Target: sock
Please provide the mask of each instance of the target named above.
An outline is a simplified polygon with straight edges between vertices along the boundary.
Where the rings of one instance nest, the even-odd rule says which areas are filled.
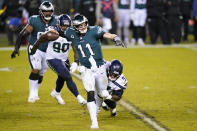
[[[93,102],[87,102],[87,105],[89,112],[92,123],[92,126],[94,124],[98,124],[97,119],[96,110],[96,106],[95,101],[91,101]]]
[[[38,80],[33,80],[29,79],[29,97],[34,98],[35,96],[35,89],[37,86]]]

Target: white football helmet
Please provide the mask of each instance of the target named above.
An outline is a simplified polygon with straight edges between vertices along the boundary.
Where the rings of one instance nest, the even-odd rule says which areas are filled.
[[[52,3],[48,1],[44,1],[40,6],[39,8],[39,12],[40,14],[44,19],[48,21],[52,19],[53,14],[54,10],[54,7]],[[45,15],[44,12],[52,12],[52,14],[50,15]]]

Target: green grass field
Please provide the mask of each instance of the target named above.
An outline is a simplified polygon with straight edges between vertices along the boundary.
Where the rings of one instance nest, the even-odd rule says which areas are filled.
[[[105,59],[109,60],[116,59],[120,59],[124,65],[124,69],[123,71],[128,80],[128,86],[123,96],[123,100],[136,107],[147,116],[155,121],[159,125],[167,130],[178,131],[197,131],[197,50],[197,46],[188,48],[180,47],[170,48],[172,47],[161,48],[130,48],[124,49],[120,48],[108,49],[104,48],[103,51]],[[62,96],[66,103],[65,105],[59,105],[54,98],[50,97],[50,92],[55,88],[56,74],[49,69],[46,73],[42,84],[39,91],[40,100],[33,104],[26,103],[29,91],[28,86],[28,80],[30,69],[26,55],[26,51],[21,51],[20,56],[15,59],[10,59],[11,51],[0,51],[0,125],[0,131],[82,131],[90,130],[90,125],[91,123],[88,112],[87,107],[81,107],[78,103],[75,98],[68,90],[65,85],[62,91]],[[143,122],[141,118],[123,106],[118,104],[117,108],[118,112],[118,116],[114,118],[111,117],[109,112],[102,110],[98,116],[100,131],[152,131],[156,129],[148,124],[150,123]],[[73,77],[82,96],[86,97],[86,93],[81,81]],[[70,54],[71,62],[72,60],[72,50]]]

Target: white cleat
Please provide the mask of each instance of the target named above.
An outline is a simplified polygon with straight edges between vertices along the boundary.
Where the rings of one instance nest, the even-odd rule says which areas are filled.
[[[87,102],[80,94],[79,96],[78,94],[77,99],[80,104],[81,106],[82,104],[82,106],[86,104]]]
[[[117,112],[115,107],[114,109],[111,110],[111,116],[113,117],[117,116]]]
[[[143,40],[144,39],[140,38],[138,40],[138,45],[140,46],[144,46],[145,45]]]
[[[61,93],[56,92],[55,88],[51,93],[51,96],[55,98],[58,102],[58,103],[62,105],[65,104],[65,103],[60,94]]]
[[[35,101],[36,101],[34,97],[28,97],[28,103],[35,103]]]
[[[33,99],[37,100],[40,100],[40,98],[38,96]]]
[[[91,125],[91,129],[99,129],[98,122],[97,124],[93,124]]]

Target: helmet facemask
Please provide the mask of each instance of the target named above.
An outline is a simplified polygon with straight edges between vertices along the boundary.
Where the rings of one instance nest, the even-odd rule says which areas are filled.
[[[114,60],[110,63],[112,64],[110,65],[108,70],[109,78],[110,80],[114,81],[119,78],[119,77],[122,73],[123,69],[123,67],[122,63],[118,60]]]
[[[52,4],[53,3],[47,2],[49,1],[45,1],[40,5],[39,10],[39,12],[43,19],[47,21],[50,21],[52,18],[54,10],[54,8]]]
[[[65,14],[63,14],[59,16],[58,19],[58,24],[62,32],[63,31],[64,32],[67,28],[71,26],[71,20],[69,16]]]
[[[81,34],[85,34],[87,32],[89,25],[88,26],[88,21],[86,17],[82,15],[78,15],[74,17],[76,18],[73,19],[73,26],[76,31]]]

